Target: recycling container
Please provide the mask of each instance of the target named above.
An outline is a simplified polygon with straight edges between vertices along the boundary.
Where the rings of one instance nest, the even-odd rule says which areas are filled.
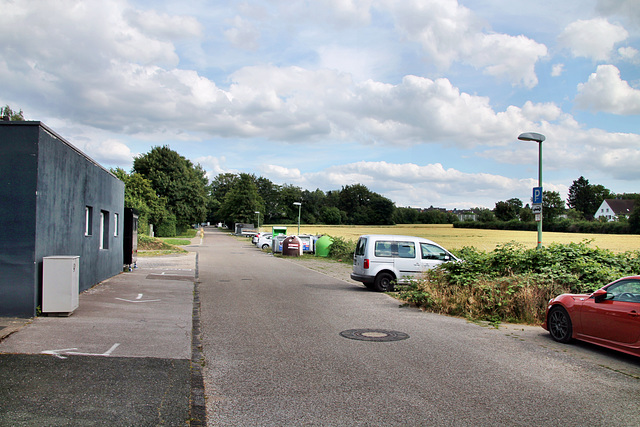
[[[274,235],[272,238],[271,246],[272,248],[272,252],[275,253],[281,253],[283,249],[283,242],[286,237],[285,235]]]
[[[315,252],[316,256],[325,257],[329,255],[330,246],[331,246],[334,240],[330,237],[326,235],[321,237],[316,241]]]
[[[303,249],[302,242],[298,236],[290,236],[285,238],[283,242],[283,256],[295,256],[297,257],[302,255]]]

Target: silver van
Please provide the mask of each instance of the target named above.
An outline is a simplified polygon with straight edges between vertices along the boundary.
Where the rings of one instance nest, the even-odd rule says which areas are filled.
[[[367,287],[381,292],[392,291],[394,283],[408,280],[419,277],[425,271],[445,262],[460,260],[435,242],[424,238],[409,236],[387,235],[364,235],[359,237],[354,255],[352,279],[364,283]]]

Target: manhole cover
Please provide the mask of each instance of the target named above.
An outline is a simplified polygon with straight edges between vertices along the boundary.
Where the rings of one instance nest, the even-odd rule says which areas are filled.
[[[368,341],[373,341],[382,342],[403,340],[409,338],[408,334],[402,332],[379,329],[353,329],[340,332],[340,335],[346,338],[350,339]]]

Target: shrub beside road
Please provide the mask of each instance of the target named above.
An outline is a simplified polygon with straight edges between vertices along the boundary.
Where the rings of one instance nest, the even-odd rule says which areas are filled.
[[[539,324],[543,322],[548,299],[563,293],[589,293],[620,277],[640,273],[640,250],[618,253],[607,250],[594,248],[584,242],[567,244],[553,244],[540,250],[524,248],[517,244],[507,244],[488,252],[467,248],[454,252],[465,262],[444,264],[440,268],[427,272],[424,278],[398,287],[397,297],[404,301],[434,312],[493,322],[502,322]]]

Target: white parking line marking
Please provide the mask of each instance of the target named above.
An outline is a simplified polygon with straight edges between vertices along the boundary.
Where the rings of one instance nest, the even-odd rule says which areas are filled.
[[[45,354],[52,355],[58,358],[63,359],[68,358],[62,354],[71,355],[96,356],[108,357],[121,343],[115,343],[111,348],[104,353],[100,354],[92,353],[87,353],[72,351],[74,350],[78,350],[78,348],[72,348],[52,350],[42,351],[41,354]]]
[[[132,300],[120,298],[116,297],[115,299],[122,301],[133,303],[137,303],[156,302],[161,301],[160,299],[144,300],[142,300],[143,294],[138,294],[135,300]]]

